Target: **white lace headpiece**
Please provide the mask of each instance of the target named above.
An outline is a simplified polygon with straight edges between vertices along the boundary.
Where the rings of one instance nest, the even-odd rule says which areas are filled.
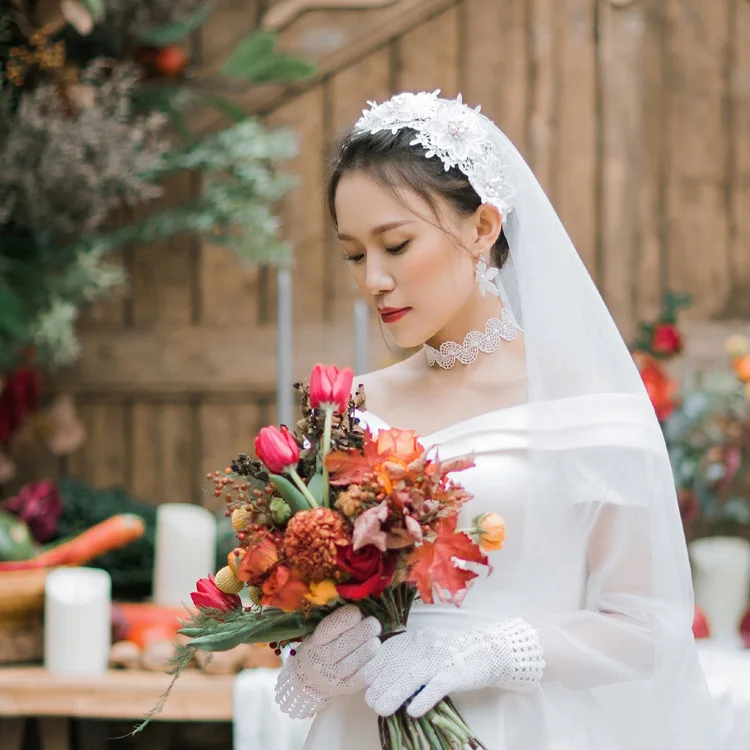
[[[514,191],[508,179],[508,169],[495,142],[490,136],[490,129],[495,127],[480,112],[480,107],[473,109],[463,103],[461,95],[451,100],[438,98],[439,90],[429,93],[401,93],[382,103],[368,102],[370,109],[366,109],[355,126],[355,132],[377,133],[382,130],[389,130],[394,134],[402,128],[412,128],[417,134],[411,145],[421,145],[426,151],[426,158],[438,157],[443,163],[446,171],[455,167],[465,174],[482,201],[496,207],[504,219],[512,212]]]

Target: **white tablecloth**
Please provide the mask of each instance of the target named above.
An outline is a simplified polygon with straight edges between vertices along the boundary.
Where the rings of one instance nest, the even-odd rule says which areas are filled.
[[[300,750],[303,745],[311,720],[294,720],[282,713],[274,700],[274,686],[278,670],[260,668],[243,671],[237,676],[234,687],[233,705],[234,725],[234,750]]]
[[[277,670],[255,669],[241,672],[236,679],[234,694],[234,750],[301,750],[311,720],[292,720],[282,713],[274,701],[273,691]],[[720,750],[750,750],[750,650],[741,650],[722,647],[709,641],[699,641],[700,655],[710,691],[716,701],[721,725]]]

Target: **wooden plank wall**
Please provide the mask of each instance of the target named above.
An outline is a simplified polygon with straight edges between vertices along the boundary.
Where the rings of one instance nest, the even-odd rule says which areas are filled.
[[[354,294],[321,204],[325,147],[356,118],[367,99],[382,99],[399,90],[440,88],[447,97],[459,93],[498,122],[527,157],[554,202],[625,335],[630,336],[639,317],[654,315],[665,288],[694,293],[696,303],[689,315],[698,320],[750,317],[750,4],[745,0],[456,0],[442,5],[354,62],[335,71],[267,115],[269,125],[290,125],[300,132],[302,149],[292,165],[300,186],[281,207],[285,234],[295,247],[295,320],[300,328],[330,326],[331,338],[349,335]],[[133,281],[125,298],[93,310],[82,324],[88,359],[64,385],[75,390],[90,437],[84,448],[61,467],[98,485],[121,483],[149,501],[204,501],[201,476],[248,448],[258,427],[274,418],[273,370],[274,272],[244,269],[223,250],[178,237],[160,248],[138,248],[123,255]],[[236,36],[251,25],[250,3],[226,0],[199,40],[209,70],[225,52],[228,29]],[[170,185],[166,199],[196,188],[185,180]],[[300,333],[301,346],[317,346],[315,336]]]

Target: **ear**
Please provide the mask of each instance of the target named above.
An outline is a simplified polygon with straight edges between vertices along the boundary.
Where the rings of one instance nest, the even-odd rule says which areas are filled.
[[[484,254],[488,253],[499,237],[502,227],[502,219],[498,210],[493,206],[489,204],[483,203],[477,209],[474,215],[474,225],[475,235],[473,251],[478,254]]]

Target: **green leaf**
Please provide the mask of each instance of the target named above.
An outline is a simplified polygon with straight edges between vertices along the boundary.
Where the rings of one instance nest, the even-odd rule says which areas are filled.
[[[261,69],[266,65],[269,58],[275,55],[276,34],[266,31],[254,31],[247,35],[239,42],[221,70],[222,75],[232,78],[249,78],[254,79],[256,71]]]
[[[248,114],[239,106],[227,99],[223,97],[205,92],[194,92],[195,97],[223,114],[228,118],[236,122],[240,122],[248,118]]]
[[[139,41],[150,46],[161,47],[178,42],[190,33],[204,24],[214,9],[211,4],[206,4],[181,20],[156,29],[147,30],[138,34]]]
[[[322,502],[323,488],[323,481],[322,472],[317,472],[310,480],[307,486],[313,497],[320,503]]]
[[[295,81],[309,77],[315,73],[316,66],[300,57],[292,56],[275,56],[255,72],[250,78],[257,83],[283,83]]]
[[[0,285],[0,332],[5,335],[15,339],[22,339],[28,334],[28,319],[23,304],[16,294],[6,287]]]
[[[310,509],[310,505],[307,500],[301,492],[291,481],[280,475],[270,474],[270,478],[277,490],[279,494],[289,505],[296,512]]]

